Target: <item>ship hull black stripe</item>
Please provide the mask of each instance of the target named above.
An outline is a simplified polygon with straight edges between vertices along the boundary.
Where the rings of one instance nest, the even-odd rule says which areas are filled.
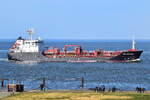
[[[143,51],[127,51],[123,52],[119,55],[115,57],[111,58],[111,60],[130,60],[139,59],[139,58]]]

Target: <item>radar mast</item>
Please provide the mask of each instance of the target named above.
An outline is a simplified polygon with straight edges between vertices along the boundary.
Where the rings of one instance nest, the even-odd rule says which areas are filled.
[[[28,30],[27,31],[29,35],[29,40],[32,40],[32,34],[35,33],[34,28],[32,28]]]
[[[135,49],[135,44],[136,44],[134,35],[132,38],[132,49]]]

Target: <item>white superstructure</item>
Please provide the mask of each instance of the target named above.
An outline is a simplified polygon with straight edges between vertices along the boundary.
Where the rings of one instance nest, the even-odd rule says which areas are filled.
[[[15,52],[39,52],[39,40],[37,39],[38,40],[33,40],[32,37],[33,30],[32,29],[27,31],[27,33],[28,31],[30,36],[29,39],[24,39],[21,37],[18,38],[15,43],[10,50],[10,51]]]

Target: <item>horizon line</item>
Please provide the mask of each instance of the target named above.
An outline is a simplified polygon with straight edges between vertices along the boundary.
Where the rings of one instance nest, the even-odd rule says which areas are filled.
[[[49,40],[53,40],[60,41],[64,40],[69,41],[73,40],[74,41],[106,41],[104,40],[109,41],[129,41],[133,39],[70,39],[66,38],[65,40],[64,38],[58,39],[60,38],[56,39],[52,38],[53,39],[48,38],[46,39],[41,39],[43,40],[47,40],[45,41]],[[12,38],[0,38],[0,40],[16,40],[17,38],[16,39]],[[150,41],[150,39],[135,39],[135,41]],[[37,39],[39,38],[34,38]]]

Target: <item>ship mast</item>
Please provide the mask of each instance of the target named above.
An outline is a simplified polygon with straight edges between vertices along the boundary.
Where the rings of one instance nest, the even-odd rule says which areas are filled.
[[[135,49],[135,44],[136,44],[134,36],[133,35],[132,42],[132,49]]]
[[[32,40],[32,34],[34,33],[34,29],[33,28],[28,30],[27,31],[29,35],[29,40]]]

